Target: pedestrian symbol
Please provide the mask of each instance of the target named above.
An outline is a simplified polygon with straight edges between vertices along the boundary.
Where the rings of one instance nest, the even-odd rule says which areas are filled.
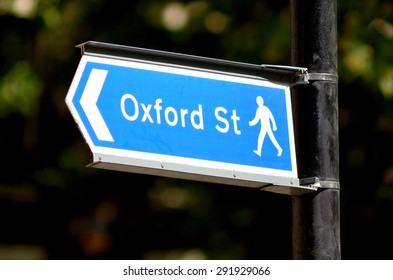
[[[258,107],[254,118],[251,122],[250,120],[248,125],[253,126],[260,122],[261,127],[260,132],[258,138],[257,146],[257,150],[254,150],[254,153],[261,157],[263,144],[266,134],[267,134],[274,145],[278,151],[277,156],[281,156],[283,150],[282,149],[276,139],[272,131],[276,131],[277,129],[276,123],[274,117],[272,113],[268,107],[264,105],[264,101],[261,96],[257,96],[256,101]]]

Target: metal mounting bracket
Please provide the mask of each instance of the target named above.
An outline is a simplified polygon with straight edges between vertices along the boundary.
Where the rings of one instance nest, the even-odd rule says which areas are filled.
[[[321,185],[318,177],[307,177],[309,178],[305,178],[299,179],[299,182],[302,187],[303,186],[310,188],[314,188],[317,189],[321,187]]]
[[[291,73],[294,77],[293,83],[290,85],[293,86],[304,84],[308,84],[313,81],[324,81],[336,83],[338,82],[338,75],[330,73],[319,73],[313,72],[309,73],[307,68],[303,67],[288,66],[282,65],[278,65],[262,64],[261,66],[262,68],[272,70],[277,72],[286,73]]]
[[[309,84],[310,82],[321,81],[336,83],[338,82],[338,75],[330,73],[315,73],[317,72],[308,73],[306,70],[306,73],[301,74],[298,78],[291,86],[293,86],[305,84]]]
[[[308,82],[309,81],[326,81],[336,83],[338,82],[338,76],[337,74],[327,73],[308,73],[306,74]]]
[[[339,182],[333,181],[322,181],[317,177],[309,177],[305,178],[299,179],[299,184],[304,187],[313,188],[317,190],[318,189],[340,189],[340,185]]]
[[[308,75],[307,68],[301,67],[279,65],[261,64],[263,65],[259,65],[265,70],[274,71],[274,72],[288,75],[288,74],[292,77],[290,85],[291,86],[299,84],[307,84],[308,80],[306,75]]]

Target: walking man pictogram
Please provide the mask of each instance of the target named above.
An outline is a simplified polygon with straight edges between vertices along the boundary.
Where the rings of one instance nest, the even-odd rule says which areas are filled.
[[[254,150],[254,153],[261,157],[262,152],[262,148],[265,136],[267,134],[275,147],[278,151],[277,156],[281,156],[282,152],[282,149],[278,143],[272,131],[276,131],[277,129],[276,123],[273,115],[269,108],[264,105],[264,100],[260,95],[256,99],[256,102],[258,105],[255,116],[253,120],[249,121],[249,125],[252,126],[256,125],[259,121],[261,123],[261,127],[260,132],[258,137],[257,150]]]

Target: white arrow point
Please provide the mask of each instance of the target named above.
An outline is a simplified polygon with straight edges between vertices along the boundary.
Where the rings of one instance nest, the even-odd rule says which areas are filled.
[[[95,133],[98,139],[104,141],[115,142],[99,110],[97,106],[97,101],[101,92],[104,83],[108,72],[107,70],[93,69],[92,70],[88,79],[83,93],[81,98],[80,103]]]

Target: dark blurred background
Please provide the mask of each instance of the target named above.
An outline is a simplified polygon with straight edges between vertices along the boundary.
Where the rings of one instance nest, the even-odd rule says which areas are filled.
[[[86,168],[90,160],[90,152],[65,104],[64,100],[81,56],[76,45],[90,40],[258,64],[290,64],[290,19],[289,0],[193,1],[148,0],[120,1],[96,0],[0,0],[0,259],[291,259],[291,197],[245,188]],[[342,259],[393,259],[393,232],[391,224],[393,212],[393,4],[390,0],[338,0],[340,143],[341,224]]]

